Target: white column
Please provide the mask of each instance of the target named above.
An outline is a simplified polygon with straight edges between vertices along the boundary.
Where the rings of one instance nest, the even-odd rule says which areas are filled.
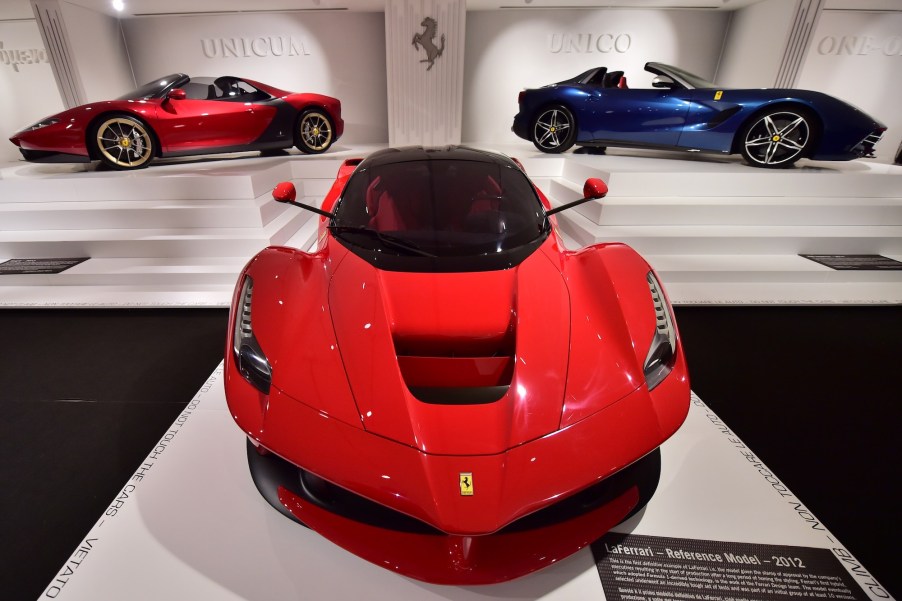
[[[75,60],[58,1],[54,0],[32,0],[32,4],[37,23],[41,33],[47,53],[64,105],[69,108],[85,103],[85,91]]]
[[[824,0],[799,0],[793,19],[793,26],[785,49],[784,56],[775,80],[775,87],[782,88],[794,88],[799,78],[800,71],[811,43],[811,39],[823,9]]]
[[[385,16],[389,142],[392,146],[416,145],[435,146],[460,143],[461,137],[466,7],[466,0],[386,0]]]

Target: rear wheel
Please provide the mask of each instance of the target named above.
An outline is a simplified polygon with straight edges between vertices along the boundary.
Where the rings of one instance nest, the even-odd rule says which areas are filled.
[[[575,120],[571,112],[565,106],[555,105],[541,110],[533,123],[532,130],[532,140],[534,144],[540,151],[548,153],[561,153],[572,147],[576,139],[576,133]]]
[[[325,152],[331,145],[334,139],[334,128],[331,120],[325,112],[319,109],[307,109],[300,115],[295,135],[295,145],[302,153],[317,154]]]
[[[127,115],[112,115],[103,119],[93,131],[89,140],[96,154],[103,164],[113,169],[126,170],[143,168],[149,165],[155,153],[155,145],[154,138],[150,129],[143,121],[135,117]]]
[[[806,113],[796,109],[777,109],[759,116],[750,122],[740,131],[740,151],[746,162],[755,167],[774,168],[784,168],[789,167],[802,157],[807,156],[814,138],[813,123],[812,117]]]

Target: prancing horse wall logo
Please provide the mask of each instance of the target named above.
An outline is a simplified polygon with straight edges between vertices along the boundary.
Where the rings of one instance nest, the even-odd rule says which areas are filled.
[[[441,35],[440,40],[441,46],[437,47],[433,41],[436,36],[437,30],[437,21],[431,17],[427,17],[420,23],[424,28],[423,32],[418,34],[414,34],[412,44],[417,51],[421,45],[427,54],[427,58],[420,61],[429,63],[427,71],[432,69],[435,59],[441,56],[445,47],[445,34]]]

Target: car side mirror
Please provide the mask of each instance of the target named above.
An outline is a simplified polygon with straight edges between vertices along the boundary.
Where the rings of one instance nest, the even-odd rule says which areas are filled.
[[[178,88],[174,88],[167,93],[167,98],[171,100],[182,100],[186,99],[186,93],[184,89]]]
[[[676,86],[676,85],[673,79],[667,76],[659,75],[654,77],[652,81],[652,87],[657,88],[672,88]]]
[[[591,199],[599,199],[605,197],[608,192],[608,188],[605,182],[598,178],[588,178],[584,184],[583,193],[584,198]]]
[[[297,195],[295,185],[291,182],[282,182],[277,184],[272,193],[273,199],[278,202],[287,203],[294,202]]]
[[[600,199],[606,196],[608,192],[608,188],[605,182],[598,178],[588,178],[584,185],[583,191],[584,197],[575,201],[562,205],[546,211],[546,217],[593,200]]]
[[[296,202],[297,193],[294,184],[290,182],[281,182],[273,189],[272,196],[274,200],[278,202],[290,204],[298,207],[318,214],[331,219],[337,218],[335,214],[307,204]]]

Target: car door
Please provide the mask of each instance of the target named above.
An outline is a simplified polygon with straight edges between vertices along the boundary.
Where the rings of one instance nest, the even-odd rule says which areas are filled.
[[[239,80],[232,78],[209,79],[197,77],[186,86],[187,97],[183,99],[165,98],[157,114],[159,121],[158,130],[165,153],[186,153],[233,148],[238,149],[251,145],[263,132],[274,116],[276,111],[274,107],[265,103],[262,98],[269,99],[269,95],[261,92]],[[229,79],[229,83],[222,83],[221,79]]]
[[[689,105],[687,89],[642,89],[596,88],[592,93],[588,104],[592,106],[593,116],[591,126],[594,139],[604,141],[621,142],[628,145],[675,146],[686,123]]]

